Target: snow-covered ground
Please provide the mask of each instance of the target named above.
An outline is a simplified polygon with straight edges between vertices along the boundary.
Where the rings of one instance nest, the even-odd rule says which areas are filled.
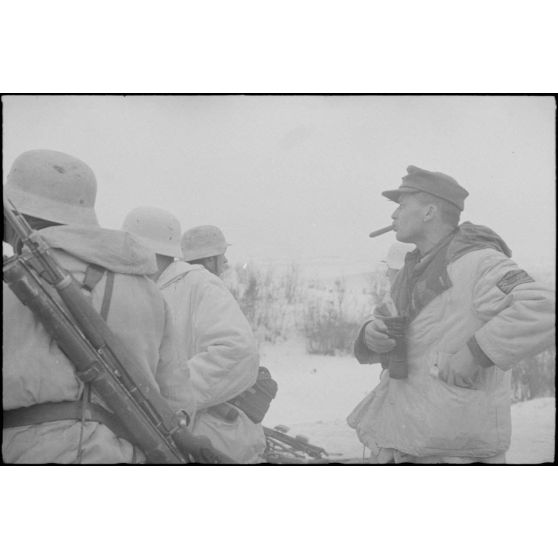
[[[346,417],[361,399],[377,384],[380,372],[379,365],[362,366],[351,356],[327,356],[306,354],[303,342],[290,341],[279,345],[264,344],[260,349],[261,364],[268,367],[279,385],[279,392],[263,422],[270,427],[280,424],[288,426],[291,434],[304,434],[312,444],[320,445],[336,458],[362,458],[363,449],[354,432],[346,423]],[[554,460],[555,408],[555,398],[543,398],[512,405],[512,443],[507,455],[507,463],[539,463]]]
[[[512,406],[512,435],[511,446],[507,454],[507,462],[512,463],[539,463],[554,460],[555,421],[555,398],[547,397],[518,403]]]

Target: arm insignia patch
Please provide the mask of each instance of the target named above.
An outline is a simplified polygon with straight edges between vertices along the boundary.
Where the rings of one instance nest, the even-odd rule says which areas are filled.
[[[524,283],[534,282],[534,280],[528,273],[520,269],[511,271],[505,274],[502,278],[497,284],[498,288],[505,294],[508,294],[517,286]]]

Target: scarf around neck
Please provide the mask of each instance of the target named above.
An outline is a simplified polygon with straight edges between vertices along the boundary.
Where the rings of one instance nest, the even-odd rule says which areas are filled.
[[[501,252],[510,257],[512,252],[502,238],[489,228],[468,222],[464,222],[436,245],[428,252],[422,256],[417,249],[407,254],[404,267],[397,275],[392,287],[391,294],[399,315],[409,317],[409,321],[413,320],[427,304],[453,285],[447,271],[448,265],[470,252],[482,249],[491,248]]]

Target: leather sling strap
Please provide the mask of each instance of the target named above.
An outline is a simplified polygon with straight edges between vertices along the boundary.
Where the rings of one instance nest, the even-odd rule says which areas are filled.
[[[111,301],[114,284],[114,273],[99,266],[94,264],[89,264],[86,269],[85,276],[82,287],[91,293],[102,278],[105,272],[107,273],[107,277],[104,295],[100,312],[100,314],[106,322]]]
[[[94,288],[102,278],[106,269],[94,264],[89,264],[86,269],[85,274],[84,280],[81,286],[87,290],[87,291],[92,292]]]
[[[104,295],[100,313],[104,320],[105,320],[106,322],[110,306],[114,284],[114,273],[107,270],[107,278],[106,282]]]

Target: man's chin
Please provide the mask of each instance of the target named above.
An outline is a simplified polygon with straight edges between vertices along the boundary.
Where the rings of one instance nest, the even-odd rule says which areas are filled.
[[[414,244],[414,240],[408,236],[404,235],[401,231],[396,231],[396,235],[395,236],[397,241],[404,243],[407,243]]]

